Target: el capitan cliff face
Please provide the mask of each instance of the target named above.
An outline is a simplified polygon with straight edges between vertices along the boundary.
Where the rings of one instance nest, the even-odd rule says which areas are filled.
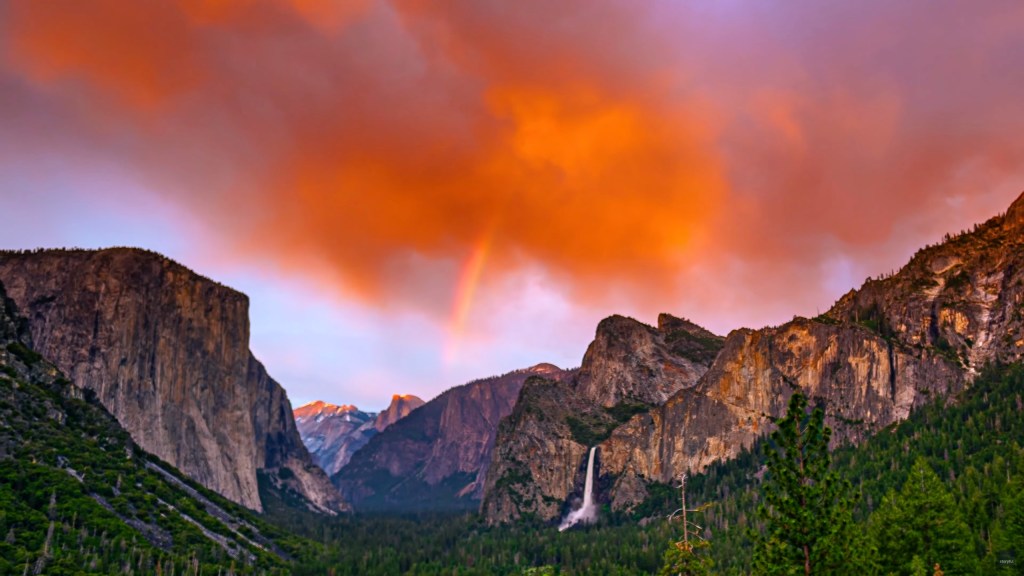
[[[321,470],[312,463],[299,438],[286,394],[249,351],[248,297],[198,275],[158,254],[134,249],[113,249],[97,251],[61,250],[18,253],[0,251],[0,278],[28,320],[36,347],[80,386],[94,390],[103,404],[144,449],[168,461],[204,485],[252,509],[261,510],[256,471],[265,471],[274,482],[281,482],[275,473],[284,466],[294,472],[286,483],[320,510],[340,510],[345,507]]]

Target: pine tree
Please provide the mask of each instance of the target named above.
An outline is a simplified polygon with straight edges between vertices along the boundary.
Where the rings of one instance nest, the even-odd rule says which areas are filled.
[[[658,573],[659,576],[702,576],[710,574],[712,563],[705,550],[709,545],[707,541],[697,535],[695,530],[700,528],[689,519],[689,514],[705,510],[711,504],[706,504],[696,509],[688,509],[686,494],[686,482],[687,476],[685,472],[681,477],[681,484],[680,489],[682,506],[670,518],[678,515],[682,528],[682,533],[680,539],[670,541],[664,556],[662,568]]]
[[[914,555],[910,564],[910,576],[929,576],[927,566],[924,560],[920,556]]]
[[[878,510],[870,516],[869,528],[877,549],[883,570],[903,575],[914,574],[910,561],[916,555],[928,566],[940,565],[953,574],[974,574],[978,569],[972,534],[953,498],[943,483],[923,458],[918,458],[900,492],[889,491]]]
[[[711,562],[704,551],[709,545],[707,541],[685,542],[681,540],[670,542],[664,556],[662,569],[658,572],[658,576],[701,576],[711,574]]]
[[[820,407],[807,414],[807,399],[798,392],[791,397],[786,416],[777,423],[778,428],[771,436],[764,487],[764,499],[757,514],[764,523],[763,532],[755,534],[754,572],[763,575],[868,574],[873,572],[867,548],[853,522],[848,495],[850,488],[831,467],[831,457],[828,451],[831,430],[824,425],[824,412]]]

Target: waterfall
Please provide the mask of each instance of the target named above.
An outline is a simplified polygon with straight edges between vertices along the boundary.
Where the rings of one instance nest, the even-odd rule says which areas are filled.
[[[593,501],[593,474],[596,446],[590,448],[588,460],[587,471],[584,489],[583,501],[581,506],[575,510],[571,511],[563,520],[559,527],[559,531],[563,531],[579,523],[591,523],[595,521],[597,517],[597,507]]]
[[[585,509],[592,507],[593,493],[593,477],[594,459],[596,450],[596,446],[591,448],[589,454],[587,472],[585,483],[583,507]]]

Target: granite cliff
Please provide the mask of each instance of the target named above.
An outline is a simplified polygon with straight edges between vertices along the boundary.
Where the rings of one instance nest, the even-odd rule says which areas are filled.
[[[539,376],[529,379],[523,387],[514,409],[500,424],[485,489],[482,511],[490,521],[506,521],[528,515],[546,519],[556,518],[563,513],[569,496],[581,492],[588,448],[599,443],[636,414],[644,413],[665,402],[671,395],[695,385],[722,347],[722,338],[686,320],[662,313],[656,328],[623,316],[612,316],[602,321],[577,373],[573,377],[556,380]]]
[[[81,387],[91,390],[141,447],[177,467],[203,485],[253,510],[261,510],[257,473],[264,474],[275,487],[301,495],[313,509],[339,511],[346,506],[302,445],[286,394],[249,351],[248,297],[207,279],[156,253],[133,249],[53,250],[26,252],[0,252],[0,280],[26,317],[36,348]]]
[[[392,399],[388,407],[383,411],[378,413],[374,421],[374,429],[379,433],[400,420],[425,403],[422,399],[414,395],[393,395]]]
[[[297,408],[294,413],[300,435],[314,462],[330,476],[335,474],[350,461],[353,454],[368,442],[375,435],[407,415],[415,409],[424,404],[423,400],[413,395],[394,395],[388,408],[380,413],[364,412],[351,405],[337,405],[316,401]]]
[[[640,386],[631,388],[614,370],[605,370],[591,379],[583,394],[578,387],[538,380],[527,383],[515,411],[501,424],[482,510],[489,522],[505,522],[528,515],[551,521],[564,512],[568,497],[579,492],[587,444],[599,445],[599,499],[618,509],[629,509],[645,499],[649,482],[668,482],[684,471],[699,471],[712,462],[733,457],[771,429],[773,420],[783,415],[789,396],[798,389],[826,410],[827,422],[835,431],[832,443],[857,442],[901,419],[933,397],[949,397],[968,386],[984,363],[1019,361],[1024,353],[1024,194],[1004,214],[919,252],[897,274],[873,279],[842,297],[828,312],[814,319],[797,318],[781,326],[731,332],[704,374],[689,385],[681,385],[667,400],[648,410],[640,410],[622,425],[609,424],[597,434],[580,434],[576,421],[608,408],[629,395],[656,401],[666,388],[658,379],[634,380]],[[634,361],[633,374],[666,374],[661,356],[649,354],[641,338],[617,338],[628,350],[619,355]],[[600,348],[602,326],[588,354]]]
[[[0,574],[33,574],[100,573],[160,573],[161,567],[202,565],[204,571],[216,570],[225,573],[282,573],[291,557],[280,545],[287,535],[262,523],[252,512],[189,480],[184,474],[140,448],[90,391],[76,386],[53,364],[35,350],[28,324],[0,282],[0,490],[3,494],[0,516],[9,528],[0,553]],[[126,569],[125,557],[133,559]]]
[[[549,364],[541,364],[530,368],[511,372],[502,376],[483,379],[449,389],[370,439],[332,479],[357,510],[469,509],[477,507],[483,490],[498,423],[511,412],[523,383],[531,376],[540,375],[557,380],[572,374]]]

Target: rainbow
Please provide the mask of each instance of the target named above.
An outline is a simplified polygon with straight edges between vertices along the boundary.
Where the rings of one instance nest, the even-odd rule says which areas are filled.
[[[448,335],[444,350],[444,365],[451,365],[457,358],[459,345],[463,337],[467,320],[472,307],[474,298],[492,243],[492,233],[486,233],[478,240],[462,266],[455,289],[450,320],[448,326]]]

